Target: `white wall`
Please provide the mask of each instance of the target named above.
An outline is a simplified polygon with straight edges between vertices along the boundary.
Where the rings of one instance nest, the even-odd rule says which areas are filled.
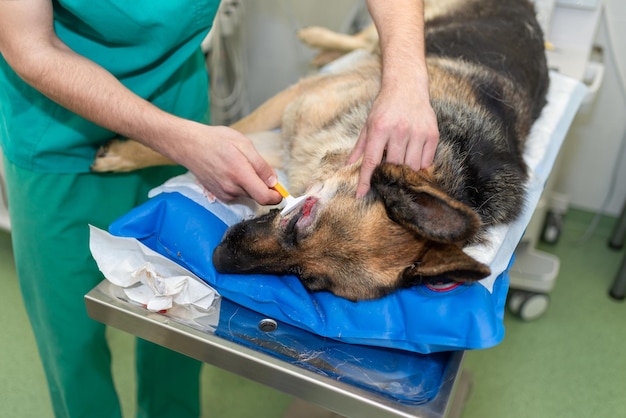
[[[562,152],[561,165],[556,182],[556,190],[569,196],[571,206],[594,211],[604,210],[608,214],[616,215],[620,213],[626,194],[626,149],[622,149],[620,154],[620,146],[626,133],[626,97],[620,81],[620,68],[622,79],[626,79],[626,3],[622,0],[605,0],[605,12],[599,25],[596,43],[604,48],[605,77],[595,101],[587,111],[581,113],[576,117],[568,135]],[[612,190],[610,182],[615,175],[616,182]]]
[[[248,70],[246,87],[251,106],[255,108],[270,96],[291,84],[310,71],[309,64],[315,53],[300,42],[296,36],[297,29],[313,25],[324,26],[337,31],[342,28],[347,18],[362,1],[356,0],[310,0],[304,1],[282,0],[246,0],[245,5],[244,28],[245,32],[244,36],[247,54]]]

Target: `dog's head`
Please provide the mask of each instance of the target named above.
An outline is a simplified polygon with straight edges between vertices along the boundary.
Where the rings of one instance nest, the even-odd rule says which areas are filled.
[[[465,254],[461,248],[479,229],[480,221],[476,213],[469,207],[453,199],[433,185],[424,174],[415,172],[405,166],[383,163],[376,170],[372,178],[370,191],[364,199],[355,198],[358,166],[341,169],[317,183],[307,192],[309,196],[304,205],[283,217],[277,209],[260,217],[242,222],[229,228],[213,255],[213,261],[217,270],[223,273],[293,274],[299,277],[306,288],[313,291],[326,290],[350,300],[375,299],[398,289],[420,283],[432,278],[443,277],[457,281],[473,281],[488,276],[489,268]]]

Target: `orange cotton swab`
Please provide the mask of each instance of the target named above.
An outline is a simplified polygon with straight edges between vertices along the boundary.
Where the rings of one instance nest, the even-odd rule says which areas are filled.
[[[307,195],[296,198],[291,195],[280,183],[276,183],[276,184],[273,188],[282,196],[285,202],[285,207],[281,211],[281,215],[283,216],[287,214],[293,210],[299,207],[303,204],[307,197]]]

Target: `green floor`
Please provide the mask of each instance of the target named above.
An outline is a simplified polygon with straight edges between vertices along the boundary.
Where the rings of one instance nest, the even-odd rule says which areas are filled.
[[[563,235],[557,245],[539,247],[560,257],[561,267],[548,312],[535,322],[523,322],[508,314],[505,320],[507,333],[503,343],[493,349],[471,352],[466,356],[465,369],[473,376],[473,387],[462,418],[595,418],[626,417],[626,303],[612,301],[606,294],[625,252],[609,250],[606,243],[614,223],[613,218],[603,218],[592,237],[582,244],[580,240],[592,218],[592,214],[572,210],[567,215]],[[0,298],[2,329],[0,340],[0,418],[52,417],[44,380],[31,333],[20,298],[12,260],[9,234],[0,231]],[[207,366],[203,372],[204,396],[204,417],[234,418],[266,418],[281,417],[291,400],[287,395]],[[114,355],[114,371],[127,417],[134,417],[132,362],[133,338],[114,329],[110,334]]]

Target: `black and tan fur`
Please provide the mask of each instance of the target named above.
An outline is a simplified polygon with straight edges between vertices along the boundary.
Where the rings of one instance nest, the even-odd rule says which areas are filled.
[[[274,97],[232,127],[244,132],[281,128],[282,138],[288,151],[287,171],[291,193],[310,195],[304,207],[281,218],[278,209],[232,226],[212,256],[217,270],[227,273],[296,274],[310,291],[325,290],[352,300],[379,298],[393,291],[440,277],[462,282],[477,280],[487,276],[490,270],[461,251],[466,244],[477,241],[487,227],[515,220],[524,204],[527,171],[522,157],[525,138],[544,105],[548,79],[542,36],[532,5],[526,0],[429,0],[425,1],[427,59],[431,102],[437,115],[440,137],[433,167],[415,173],[407,167],[383,162],[374,172],[369,193],[362,199],[355,199],[359,164],[348,166],[344,163],[358,136],[379,88],[380,62],[375,51],[349,71],[307,78]],[[341,36],[316,27],[301,34],[312,45],[334,51],[349,50]],[[368,46],[375,37],[369,32],[357,36],[358,44]]]

